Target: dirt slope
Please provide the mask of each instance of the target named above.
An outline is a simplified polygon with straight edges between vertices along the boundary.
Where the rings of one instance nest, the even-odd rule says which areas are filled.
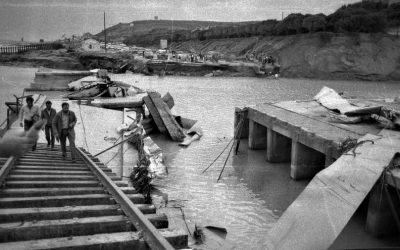
[[[328,79],[353,79],[376,80],[400,80],[400,38],[383,34],[358,34],[350,35],[327,33],[316,33],[303,35],[287,36],[257,37],[224,39],[200,41],[189,41],[178,45],[178,49],[182,50],[203,51],[217,51],[222,53],[229,57],[230,53],[236,57],[243,57],[248,53],[255,52],[257,56],[266,55],[271,55],[278,58],[281,68],[282,75],[286,77],[298,77]]]

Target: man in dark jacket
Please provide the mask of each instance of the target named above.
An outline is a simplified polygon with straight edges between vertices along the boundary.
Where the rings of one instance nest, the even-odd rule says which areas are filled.
[[[45,126],[45,132],[47,143],[47,147],[50,147],[50,145],[53,150],[54,148],[54,144],[55,140],[54,133],[52,127],[52,123],[54,118],[56,114],[56,110],[50,106],[52,106],[52,105],[51,101],[47,101],[46,104],[46,108],[41,111],[41,119],[46,120],[47,120],[47,122]]]
[[[75,114],[69,110],[69,104],[65,102],[62,105],[62,110],[56,114],[53,120],[52,125],[55,136],[57,140],[60,140],[62,150],[62,154],[65,159],[66,156],[66,139],[68,138],[69,143],[70,147],[72,161],[75,162],[75,134],[74,127],[77,121]]]

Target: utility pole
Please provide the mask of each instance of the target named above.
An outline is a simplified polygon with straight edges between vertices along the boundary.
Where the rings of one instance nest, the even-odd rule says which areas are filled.
[[[104,41],[105,49],[105,53],[107,53],[106,40],[106,32],[105,17],[105,11],[104,14]]]
[[[171,52],[172,51],[172,47],[173,35],[173,19],[171,19],[171,35],[170,48]]]

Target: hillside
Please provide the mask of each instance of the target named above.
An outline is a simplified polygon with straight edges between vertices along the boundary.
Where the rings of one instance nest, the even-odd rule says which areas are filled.
[[[234,25],[240,25],[255,22],[240,22],[236,23],[230,22],[197,21],[179,20],[141,20],[139,21],[135,21],[128,23],[120,23],[106,29],[106,33],[108,41],[116,41],[125,42],[128,44],[132,44],[144,46],[153,44],[153,42],[159,43],[159,38],[169,39],[172,33],[180,31],[189,31],[197,29],[212,27],[226,27]],[[94,36],[96,39],[104,41],[104,32],[102,31]],[[135,40],[145,36],[150,36],[152,39],[145,39],[144,44],[140,41]]]
[[[400,38],[383,34],[353,34],[315,33],[286,36],[263,36],[253,37],[186,41],[175,45],[180,50],[189,50],[199,53],[210,51],[220,52],[225,60],[236,60],[254,52],[257,58],[268,55],[277,58],[280,65],[282,77],[297,78],[340,79],[353,80],[357,79],[368,80],[383,80],[400,81]],[[128,69],[134,72],[146,72],[146,62],[140,57],[135,57],[131,52],[119,53],[70,53],[65,49],[49,51],[33,51],[19,54],[3,55],[0,59],[0,65],[30,66],[35,67],[42,66],[51,68],[72,69],[82,69],[105,68],[111,71],[117,69],[123,65],[128,64]],[[254,76],[256,72],[241,69],[240,66],[223,75],[242,76]],[[210,72],[193,72],[198,75],[204,75]],[[191,71],[186,71],[184,75],[192,75]],[[180,74],[183,72],[174,72]]]
[[[327,79],[347,79],[378,80],[400,80],[400,38],[383,34],[355,34],[351,35],[328,33],[317,33],[298,35],[220,39],[215,39],[203,41],[187,41],[178,45],[176,49],[185,50],[190,50],[203,53],[207,51],[217,51],[223,54],[225,58],[242,58],[254,51],[257,57],[271,55],[278,59],[278,61],[281,66],[281,74],[285,77],[293,77]]]
[[[159,44],[160,39],[167,39],[169,45],[190,40],[204,40],[230,38],[237,38],[261,36],[280,36],[323,32],[342,33],[348,32],[353,33],[382,33],[400,29],[400,4],[397,0],[390,3],[371,1],[364,1],[352,4],[344,5],[329,15],[320,14],[310,15],[312,14],[291,13],[282,20],[270,20],[236,23],[222,22],[171,20],[152,20],[136,21],[129,23],[123,23],[110,27],[106,30],[109,41],[118,41],[123,42],[128,45],[135,45],[148,47],[155,46]],[[104,33],[100,33],[95,36],[99,40],[104,40]]]

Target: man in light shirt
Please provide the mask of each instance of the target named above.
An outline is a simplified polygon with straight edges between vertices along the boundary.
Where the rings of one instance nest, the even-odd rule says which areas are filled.
[[[33,105],[34,100],[32,96],[28,96],[27,98],[26,96],[26,102],[27,104],[22,107],[20,113],[20,127],[24,127],[24,131],[28,131],[39,118],[40,114],[40,110],[38,106],[37,105]],[[36,148],[36,143],[35,143],[32,148],[33,152]]]
[[[62,110],[56,114],[53,120],[52,125],[55,136],[58,142],[59,140],[61,145],[62,150],[62,154],[65,159],[66,156],[66,139],[68,138],[69,143],[70,147],[72,162],[75,162],[75,134],[74,127],[77,121],[75,114],[69,110],[69,104],[65,102],[62,105]]]

